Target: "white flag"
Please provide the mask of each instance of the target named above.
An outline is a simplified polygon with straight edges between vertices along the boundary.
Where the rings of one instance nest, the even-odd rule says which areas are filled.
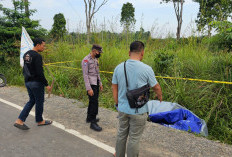
[[[22,68],[24,64],[24,62],[23,57],[26,52],[33,49],[34,45],[33,47],[33,43],[25,28],[23,26],[22,29],[21,41],[20,56],[20,64]]]

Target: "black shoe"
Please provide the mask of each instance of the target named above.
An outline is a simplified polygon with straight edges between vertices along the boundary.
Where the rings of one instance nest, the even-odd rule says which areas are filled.
[[[24,124],[22,125],[15,123],[14,126],[22,130],[29,130],[30,128],[26,125]]]
[[[97,118],[94,120],[89,120],[87,117],[86,119],[86,123],[95,122],[99,122],[100,120],[101,119]]]
[[[102,128],[99,126],[98,125],[96,122],[91,122],[90,128],[94,130],[99,132],[102,131]]]

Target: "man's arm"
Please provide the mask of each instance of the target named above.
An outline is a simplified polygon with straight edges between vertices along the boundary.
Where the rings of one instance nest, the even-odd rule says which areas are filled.
[[[112,84],[112,88],[113,96],[115,103],[118,104],[118,85],[116,84]]]
[[[153,87],[152,88],[155,93],[156,93],[156,97],[160,100],[161,103],[162,99],[162,91],[160,85],[158,83]]]
[[[100,73],[98,73],[98,77],[97,75],[99,82],[100,87],[102,84],[100,76]]]
[[[35,70],[36,75],[45,86],[48,86],[48,82],[45,77],[44,75],[43,64],[42,60],[42,56],[38,55],[35,57],[35,66],[36,72]]]
[[[88,60],[83,60],[82,63],[83,79],[84,77],[85,86],[87,91],[92,90],[89,80],[88,75]]]
[[[103,87],[100,76],[100,73],[98,73],[98,77],[100,88],[101,91],[103,91]]]

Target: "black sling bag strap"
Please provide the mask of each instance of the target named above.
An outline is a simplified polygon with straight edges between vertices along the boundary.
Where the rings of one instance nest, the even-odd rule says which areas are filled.
[[[149,84],[147,84],[137,89],[131,90],[129,90],[127,77],[126,70],[126,60],[124,63],[124,72],[126,81],[127,91],[126,95],[130,106],[131,108],[135,108],[136,110],[136,112],[138,112],[138,108],[140,108],[144,106],[149,100],[150,92],[150,88]]]
[[[126,60],[124,63],[124,72],[126,81],[127,91],[129,90],[128,87],[128,83],[126,70]]]

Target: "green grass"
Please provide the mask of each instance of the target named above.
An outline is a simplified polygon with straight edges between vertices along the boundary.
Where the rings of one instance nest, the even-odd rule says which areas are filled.
[[[209,51],[207,46],[196,42],[194,38],[189,38],[188,44],[178,43],[172,39],[159,40],[149,39],[145,41],[146,45],[145,54],[143,62],[151,66],[157,76],[185,77],[190,78],[224,81],[231,81],[232,56],[231,53],[217,52],[213,53]],[[181,80],[174,80],[157,78],[162,88],[164,101],[176,102],[192,111],[207,122],[210,139],[218,140],[232,145],[232,89],[231,85],[219,84]],[[65,69],[56,67],[48,66],[51,72],[52,72],[65,95],[65,97],[74,98],[87,104],[88,100],[83,80],[82,71],[71,69]],[[64,61],[81,60],[90,53],[91,45],[82,44],[72,45],[67,42],[49,43],[46,50],[43,54],[44,61],[48,63]],[[114,68],[120,63],[124,61],[128,58],[128,47],[125,41],[112,41],[100,43],[103,47],[104,52],[99,60],[100,70],[113,72]],[[13,85],[23,85],[22,69],[18,66],[19,58],[8,61],[0,66],[0,72],[4,73],[8,80],[8,84]],[[112,74],[101,73],[104,90],[100,95],[99,100],[101,106],[113,109],[114,103],[111,90],[111,84]],[[56,65],[78,68],[81,68],[81,61],[75,61],[75,62]],[[46,69],[45,74],[51,84],[52,78]],[[56,84],[53,91],[56,94],[61,94]],[[159,60],[162,55],[164,60]]]

